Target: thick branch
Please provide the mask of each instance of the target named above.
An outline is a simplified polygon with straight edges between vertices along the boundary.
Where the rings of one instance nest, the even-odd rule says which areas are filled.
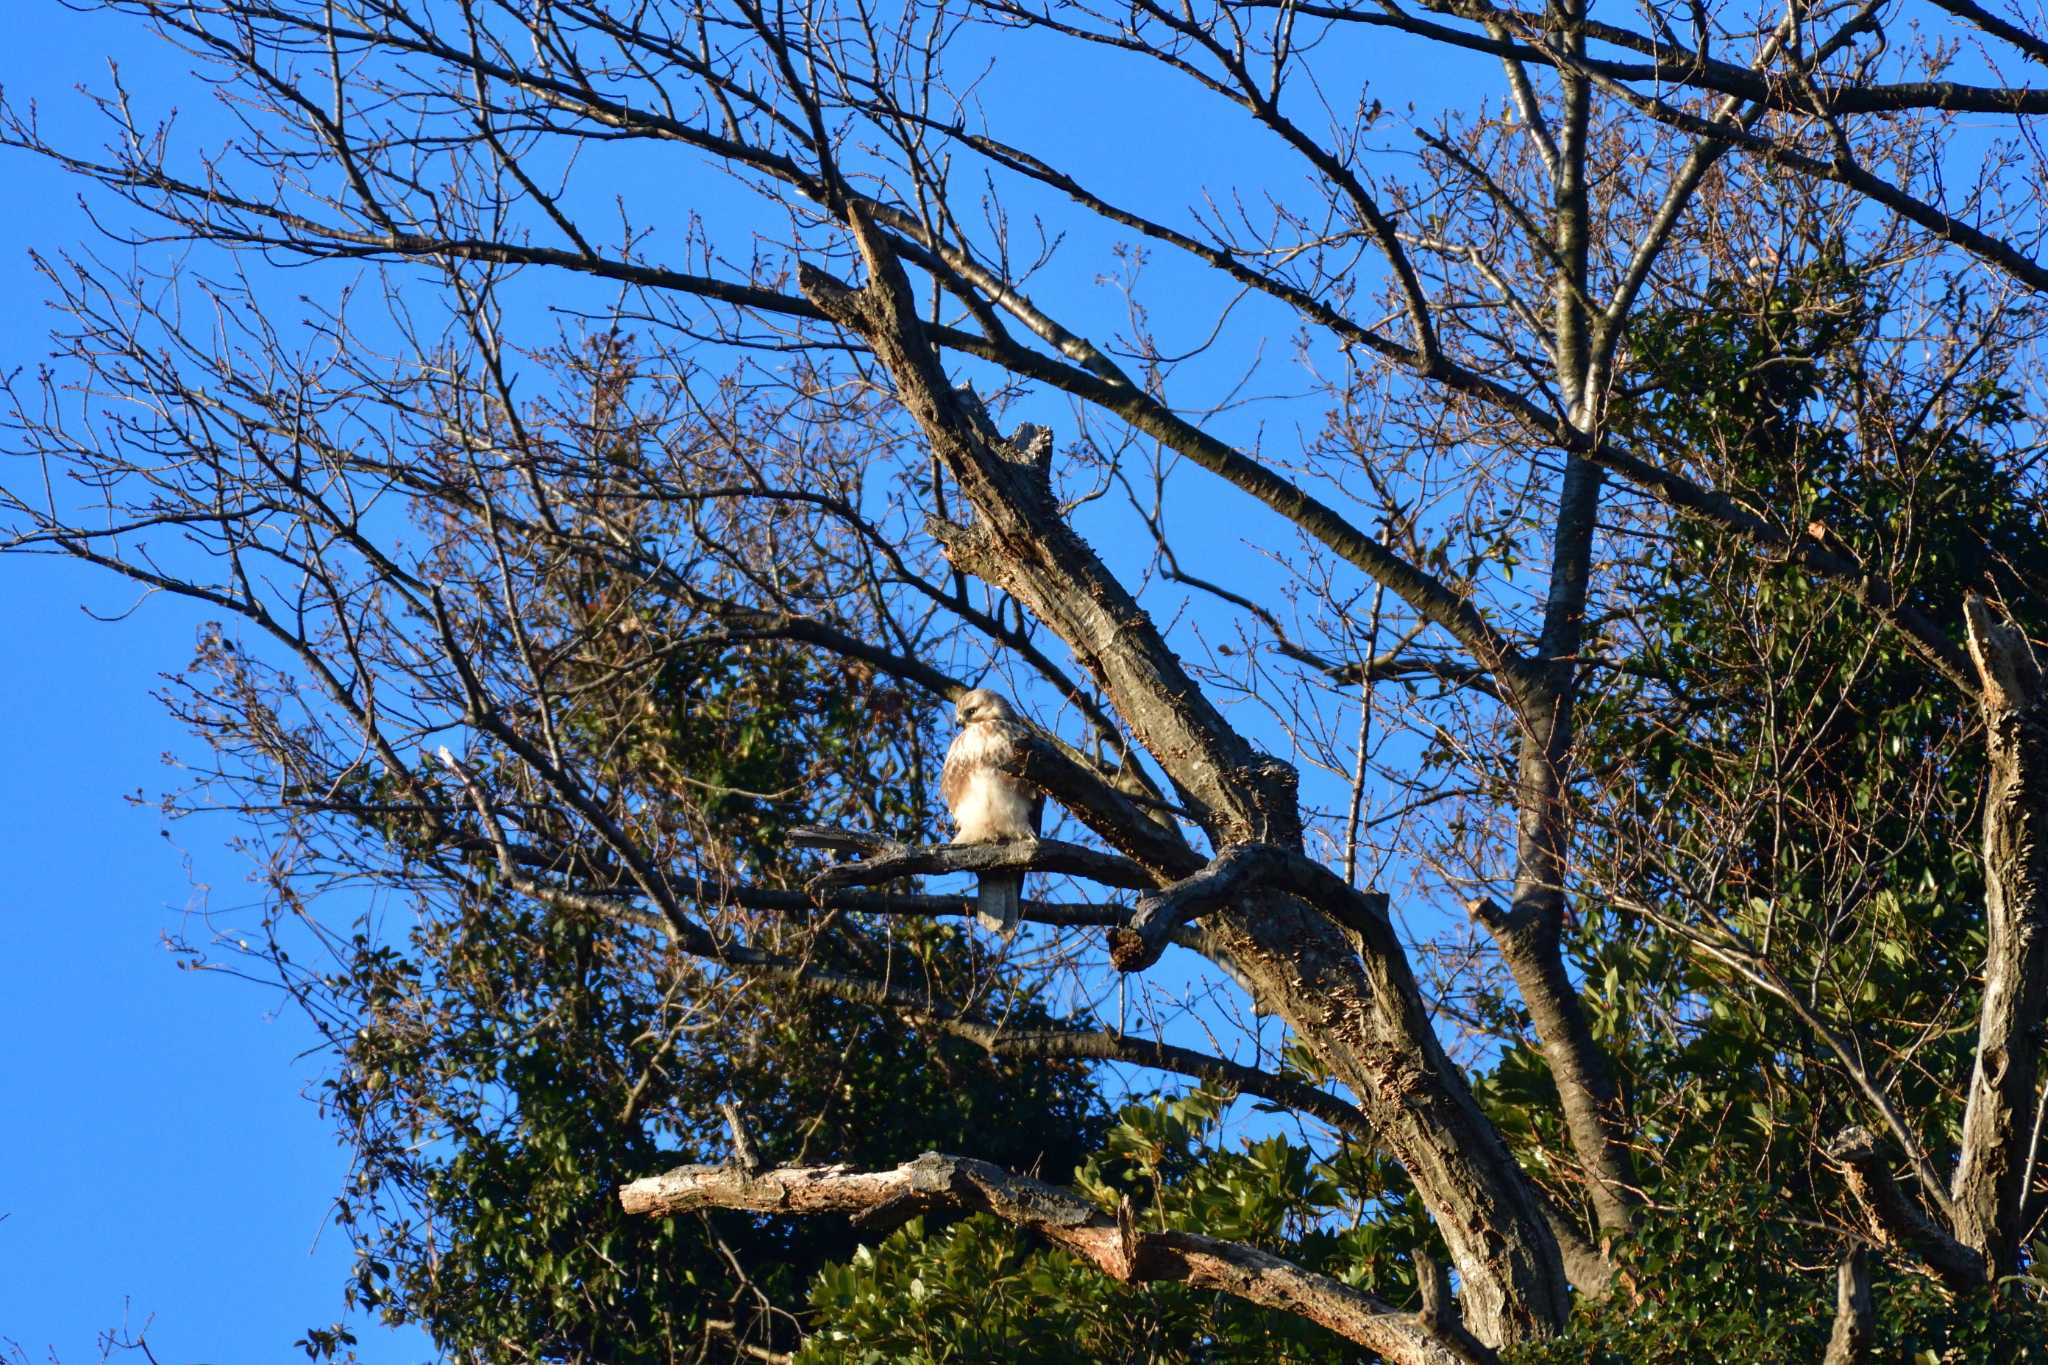
[[[952,388],[926,335],[910,285],[885,238],[855,209],[848,219],[869,271],[870,285],[857,291],[812,269],[799,271],[805,295],[869,346],[977,516],[972,526],[936,520],[932,527],[955,566],[1009,592],[1063,639],[1172,779],[1184,803],[1217,844],[1257,841],[1298,850],[1301,834],[1296,772],[1245,741],[1207,698],[1147,612],[1068,523],[1050,483],[1051,432],[1027,426],[1007,440],[998,435],[978,402]],[[1288,895],[1265,894],[1231,906],[1216,916],[1216,937],[1261,1005],[1281,1015],[1361,1102],[1382,1140],[1409,1171],[1445,1238],[1465,1287],[1466,1320],[1479,1337],[1497,1345],[1551,1334],[1561,1325],[1568,1302],[1563,1266],[1528,1181],[1433,1034],[1405,956],[1389,927],[1364,924],[1374,949],[1364,962],[1327,918]]]
[[[1971,1293],[1982,1288],[1988,1275],[1985,1257],[1961,1243],[1937,1225],[1897,1182],[1873,1135],[1860,1125],[1842,1131],[1829,1146],[1828,1155],[1840,1165],[1846,1185],[1868,1214],[1873,1234],[1881,1241],[1919,1258],[1954,1288]]]
[[[1342,1283],[1255,1248],[1189,1233],[1148,1230],[1103,1212],[1071,1190],[1016,1175],[983,1161],[929,1153],[890,1171],[864,1173],[843,1165],[780,1168],[757,1175],[729,1166],[687,1166],[623,1185],[618,1194],[626,1213],[658,1217],[707,1207],[777,1215],[907,1213],[943,1210],[990,1213],[1078,1256],[1119,1282],[1178,1282],[1303,1317],[1400,1365],[1482,1365],[1495,1357],[1461,1333],[1441,1331],[1422,1315],[1398,1312],[1382,1301]]]
[[[1127,926],[1111,932],[1111,958],[1121,972],[1141,971],[1155,964],[1180,927],[1237,898],[1256,874],[1265,845],[1230,845],[1197,872],[1154,894],[1140,898]]]
[[[730,884],[702,879],[673,877],[679,894],[705,901],[735,905],[750,909],[797,915],[826,910],[906,918],[930,918],[972,914],[972,898],[963,895],[835,890],[819,898],[808,891]],[[1130,908],[1116,903],[1026,901],[1022,903],[1021,918],[1027,922],[1064,927],[1113,927],[1129,922]]]
[[[1183,875],[1202,863],[1169,816],[1146,809],[1124,792],[1117,790],[1060,746],[1034,731],[1014,736],[1009,752],[993,756],[991,761],[1044,791],[1120,852],[1162,879]]]
[[[1958,17],[1966,19],[1984,31],[2011,44],[2035,63],[2048,65],[2048,43],[2035,34],[1993,14],[1968,0],[1932,0],[1936,6]]]
[[[666,879],[677,897],[707,905],[732,906],[787,915],[804,915],[828,911],[912,918],[935,918],[972,913],[969,896],[838,889],[819,895],[812,891],[750,884],[670,872]],[[621,872],[587,878],[593,888],[576,893],[523,875],[521,869],[543,874],[561,869],[568,854],[563,848],[547,849],[506,839],[503,830],[487,823],[485,834],[471,835],[450,831],[445,846],[458,850],[491,853],[498,859],[502,875],[524,893],[543,899],[559,895],[577,895],[620,908],[641,895],[637,890],[599,889],[621,887]],[[1022,917],[1029,922],[1068,927],[1114,927],[1129,923],[1131,908],[1114,902],[1025,900]],[[812,827],[798,827],[811,835],[810,845],[864,851],[890,845],[890,841],[869,834]],[[374,808],[347,802],[307,803],[304,809],[334,811],[364,819]],[[428,817],[431,806],[406,808]]]
[[[1511,913],[1484,898],[1469,902],[1468,909],[1490,933],[1527,1007],[1559,1096],[1559,1102],[1573,1146],[1587,1178],[1589,1193],[1602,1227],[1612,1232],[1627,1227],[1640,1194],[1622,1104],[1606,1057],[1593,1033],[1578,989],[1565,969],[1561,952],[1561,907],[1524,904]]]
[[[1512,698],[1518,730],[1515,885],[1509,913],[1481,920],[1493,935],[1530,1013],[1600,1225],[1609,1232],[1626,1231],[1639,1196],[1626,1116],[1608,1058],[1596,1039],[1584,1003],[1564,964],[1565,885],[1571,839],[1564,801],[1581,676],[1577,660],[1582,645],[1604,476],[1601,467],[1579,454],[1567,456],[1553,535],[1552,571],[1536,662]],[[1560,256],[1575,274],[1560,274],[1575,287],[1558,290],[1556,336],[1561,381],[1580,396],[1582,422],[1590,418],[1593,327],[1579,305],[1586,266],[1585,186],[1575,178],[1559,188]],[[1574,178],[1582,172],[1585,109],[1570,101],[1560,143],[1561,164]]]
[[[1562,1208],[1546,1192],[1538,1191],[1546,1219],[1558,1242],[1561,1256],[1573,1288],[1582,1299],[1596,1302],[1605,1298],[1613,1288],[1616,1277],[1616,1267],[1587,1237],[1575,1219]]]
[[[1236,832],[1293,837],[1299,832],[1292,770],[1254,750],[1216,711],[1145,612],[1065,522],[1050,488],[1051,433],[1026,427],[1008,441],[997,435],[977,401],[956,391],[945,376],[919,319],[908,281],[883,236],[856,210],[850,222],[871,274],[869,287],[855,290],[806,265],[798,278],[807,298],[867,343],[895,381],[897,393],[981,517],[972,527],[935,522],[933,528],[956,567],[1010,591],[1059,634],[1106,690],[1143,745],[1163,762],[1184,798],[1205,820],[1219,820]]]
[[[1368,921],[1375,925],[1385,923],[1387,902],[1383,894],[1357,892],[1330,873],[1327,882],[1313,871],[1321,866],[1297,853],[1268,844],[1246,843],[1228,846],[1201,869],[1157,893],[1140,898],[1126,926],[1113,931],[1111,948],[1113,963],[1124,972],[1142,971],[1155,963],[1181,927],[1259,888],[1283,889],[1305,895],[1353,933],[1366,934]]]

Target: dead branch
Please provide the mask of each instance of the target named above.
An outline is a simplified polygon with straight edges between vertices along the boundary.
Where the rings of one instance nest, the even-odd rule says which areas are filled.
[[[939,1210],[990,1213],[1080,1257],[1119,1282],[1174,1282],[1223,1293],[1306,1318],[1398,1365],[1489,1365],[1494,1355],[1456,1328],[1445,1329],[1425,1315],[1400,1312],[1373,1296],[1256,1248],[1190,1233],[1146,1230],[1104,1212],[1072,1191],[1020,1176],[979,1160],[929,1153],[890,1171],[864,1172],[842,1165],[779,1168],[756,1175],[728,1166],[687,1166],[620,1186],[620,1204],[628,1214],[659,1217],[708,1207],[784,1215],[838,1213],[862,1216],[889,1209],[891,1218]]]
[[[1923,1261],[1945,1281],[1960,1291],[1982,1286],[1987,1278],[1987,1259],[1939,1227],[1896,1181],[1874,1135],[1859,1125],[1844,1130],[1830,1143],[1827,1154],[1840,1166],[1845,1183],[1867,1214],[1872,1234],[1881,1244],[1893,1246]]]
[[[1987,1257],[1997,1274],[2016,1270],[2029,1192],[2024,1184],[2039,1082],[2042,1027],[2048,1016],[2048,826],[2048,694],[2040,665],[2025,634],[1973,593],[1964,600],[1969,652],[1980,682],[1989,772],[1981,826],[1987,938],[1979,1032],[1952,1187],[1957,1237]]]

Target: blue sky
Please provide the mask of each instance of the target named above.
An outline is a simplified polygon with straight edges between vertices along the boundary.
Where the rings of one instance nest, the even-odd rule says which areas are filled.
[[[199,613],[179,603],[148,601],[120,624],[94,622],[82,608],[113,616],[136,605],[134,591],[67,563],[11,557],[0,563],[0,615],[12,640],[0,681],[8,758],[0,773],[0,864],[10,871],[0,909],[0,1109],[0,1343],[13,1342],[37,1365],[52,1356],[69,1365],[99,1361],[98,1332],[145,1323],[162,1365],[285,1361],[307,1327],[334,1321],[349,1254],[346,1238],[323,1222],[345,1160],[303,1089],[315,1071],[310,1030],[259,986],[180,972],[162,941],[201,903],[228,910],[252,899],[225,822],[187,822],[168,831],[148,800],[176,780],[159,757],[188,743],[148,695],[158,675],[189,660]],[[72,13],[50,0],[10,4],[0,78],[10,99],[37,96],[51,130],[77,125],[83,104],[68,87],[104,78],[109,54],[141,90],[165,74],[165,54],[127,23]],[[0,223],[0,365],[35,367],[49,320],[26,251],[84,241],[89,231],[72,186],[24,155],[5,156],[9,206]],[[403,1363],[432,1355],[421,1336],[365,1331],[364,1361]]]
[[[0,855],[12,874],[0,919],[0,954],[9,978],[0,993],[0,1087],[9,1115],[0,1134],[0,1343],[12,1340],[32,1361],[97,1362],[97,1333],[146,1322],[162,1365],[287,1361],[296,1336],[337,1316],[349,1245],[324,1219],[345,1160],[305,1092],[320,1066],[304,1021],[257,985],[181,973],[162,941],[201,906],[228,912],[255,899],[225,820],[164,826],[150,799],[179,780],[160,760],[191,745],[148,696],[158,676],[187,662],[202,612],[167,599],[140,602],[131,588],[64,562],[0,559],[0,613],[16,645],[0,680],[10,743]],[[70,12],[55,0],[15,0],[0,75],[10,101],[38,100],[48,133],[93,142],[98,134],[75,82],[104,83],[106,55],[120,58],[125,82],[155,108],[168,85],[202,118],[203,96],[182,79],[182,63],[132,22]],[[90,240],[73,185],[29,157],[8,155],[9,213],[0,216],[0,365],[35,367],[50,320],[26,252]],[[432,1355],[423,1337],[360,1327],[365,1362],[413,1361]],[[1046,151],[1097,136],[1087,114],[1055,100],[1069,121],[1042,129]],[[1145,160],[1142,176],[1201,178],[1197,162]],[[1184,108],[1182,149],[1218,152]],[[1068,77],[1094,88],[1100,73],[1069,69]],[[1229,535],[1250,535],[1240,502]],[[94,621],[83,609],[126,617],[116,625]]]

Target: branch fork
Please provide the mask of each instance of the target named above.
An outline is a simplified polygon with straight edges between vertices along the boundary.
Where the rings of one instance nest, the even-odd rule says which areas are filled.
[[[1259,890],[1279,890],[1301,896],[1349,931],[1375,944],[1382,941],[1381,930],[1390,934],[1387,897],[1382,893],[1358,891],[1319,863],[1299,853],[1267,843],[1247,842],[1227,846],[1200,870],[1138,901],[1128,925],[1111,931],[1112,963],[1123,972],[1143,971],[1156,963],[1167,945],[1187,923]]]

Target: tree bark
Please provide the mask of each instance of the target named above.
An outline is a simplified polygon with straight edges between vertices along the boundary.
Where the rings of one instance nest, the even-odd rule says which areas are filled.
[[[1958,1239],[1981,1252],[1994,1276],[2016,1271],[2027,1199],[2024,1180],[2039,1078],[2044,1010],[2048,1010],[2048,827],[2048,697],[2039,663],[2024,634],[1974,594],[1964,600],[1970,655],[1978,676],[1989,762],[1982,837],[1987,943],[1979,1033],[1952,1190]]]
[[[754,1173],[736,1166],[687,1166],[623,1185],[617,1194],[626,1213],[656,1217],[710,1207],[784,1215],[847,1213],[868,1227],[885,1227],[932,1210],[987,1212],[1069,1251],[1120,1282],[1170,1281],[1219,1292],[1308,1319],[1398,1365],[1493,1365],[1497,1358],[1449,1319],[1440,1304],[1435,1314],[1404,1313],[1360,1290],[1261,1250],[1196,1234],[1140,1229],[1127,1211],[1113,1218],[1071,1190],[1046,1184],[978,1160],[930,1153],[892,1170],[862,1173],[844,1165],[792,1167]]]
[[[1247,843],[1227,845],[1204,867],[1158,892],[1141,897],[1127,921],[1111,932],[1111,962],[1122,972],[1142,971],[1155,963],[1165,948],[1189,921],[1205,916],[1261,888],[1281,888],[1302,896],[1342,927],[1368,940],[1365,951],[1398,950],[1389,932],[1380,932],[1387,919],[1388,899],[1383,893],[1357,891],[1323,867],[1301,854],[1269,844]]]
[[[1873,1306],[1866,1249],[1859,1244],[1846,1252],[1838,1268],[1838,1293],[1836,1314],[1822,1365],[1856,1365],[1864,1359],[1874,1335]]]
[[[1986,1278],[1987,1260],[1980,1252],[1962,1243],[1934,1221],[1895,1180],[1889,1165],[1871,1132],[1859,1126],[1844,1130],[1829,1144],[1828,1155],[1840,1164],[1845,1184],[1869,1216],[1869,1232],[1879,1244],[1893,1246],[1920,1259],[1956,1291],[1969,1292],[1982,1287]]]
[[[1640,1196],[1626,1122],[1609,1060],[1594,1039],[1583,1001],[1564,968],[1562,945],[1570,838],[1563,771],[1571,749],[1588,591],[1603,482],[1603,469],[1579,449],[1567,449],[1556,517],[1549,586],[1537,655],[1513,680],[1509,694],[1518,723],[1516,883],[1508,915],[1488,924],[1531,1017],[1601,1229],[1626,1231]],[[1604,441],[1599,414],[1605,396],[1592,390],[1598,337],[1589,266],[1592,222],[1587,164],[1592,135],[1590,82],[1573,64],[1586,55],[1586,0],[1564,0],[1548,9],[1549,41],[1569,59],[1560,66],[1560,104],[1552,169],[1552,349],[1555,372],[1573,433],[1596,448]]]
[[[1218,845],[1254,841],[1298,851],[1301,831],[1294,769],[1246,743],[1205,697],[1145,611],[1066,522],[1050,486],[1051,433],[1027,426],[1007,441],[996,433],[978,402],[953,390],[923,333],[908,281],[886,241],[856,208],[848,217],[872,278],[860,291],[806,267],[799,275],[806,297],[864,342],[893,379],[897,393],[978,515],[974,525],[939,523],[934,527],[954,565],[1014,595],[1064,640],[1170,778],[1182,802]],[[1465,1320],[1476,1337],[1494,1347],[1552,1334],[1562,1326],[1568,1307],[1567,1277],[1535,1192],[1435,1038],[1399,944],[1390,955],[1362,963],[1339,927],[1292,894],[1268,892],[1233,903],[1213,916],[1215,937],[1262,1006],[1281,1016],[1354,1095],[1436,1219],[1463,1283]]]
[[[1569,1137],[1586,1176],[1588,1191],[1600,1228],[1612,1233],[1627,1230],[1640,1194],[1626,1118],[1609,1060],[1594,1037],[1581,995],[1565,970],[1562,945],[1570,839],[1563,772],[1573,743],[1578,667],[1602,480],[1600,468],[1579,455],[1568,455],[1559,506],[1551,583],[1539,653],[1513,680],[1509,693],[1518,724],[1516,882],[1511,908],[1504,914],[1479,901],[1473,910],[1494,939],[1535,1026],[1539,1045],[1557,1087]],[[1560,344],[1576,334],[1560,320]],[[1576,312],[1560,301],[1560,319]]]

